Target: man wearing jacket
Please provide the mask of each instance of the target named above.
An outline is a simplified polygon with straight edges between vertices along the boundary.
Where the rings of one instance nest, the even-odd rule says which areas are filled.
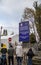
[[[1,46],[1,50],[2,56],[1,61],[1,65],[7,65],[7,61],[6,56],[7,50],[6,45],[2,43]]]
[[[17,65],[22,65],[23,53],[23,49],[20,43],[16,46],[16,53]]]
[[[14,55],[13,57],[14,53],[14,49],[12,45],[11,44],[8,50],[8,59],[9,65],[11,64],[12,61],[12,65],[14,65]]]
[[[28,60],[27,65],[32,65],[32,59],[34,55],[34,54],[31,48],[30,48],[27,54],[28,58],[27,62]]]

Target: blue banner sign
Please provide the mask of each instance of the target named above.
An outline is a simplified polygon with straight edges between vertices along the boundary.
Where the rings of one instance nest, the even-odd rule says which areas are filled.
[[[19,23],[19,41],[25,42],[29,42],[29,21],[26,21]]]

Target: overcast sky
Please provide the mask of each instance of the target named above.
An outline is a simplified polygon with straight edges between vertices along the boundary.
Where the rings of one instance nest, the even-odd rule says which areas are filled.
[[[18,23],[21,21],[22,15],[24,11],[25,7],[33,8],[33,3],[34,1],[38,1],[38,3],[41,3],[41,0],[0,0],[0,26],[7,27],[14,27],[14,30],[15,32],[18,31],[18,27],[17,29],[18,25]],[[16,30],[17,31],[15,31],[15,30]]]

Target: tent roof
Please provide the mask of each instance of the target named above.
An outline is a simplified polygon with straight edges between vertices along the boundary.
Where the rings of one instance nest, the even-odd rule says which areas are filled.
[[[1,39],[8,39],[9,37],[11,38],[16,35],[8,35],[6,36],[1,36]]]

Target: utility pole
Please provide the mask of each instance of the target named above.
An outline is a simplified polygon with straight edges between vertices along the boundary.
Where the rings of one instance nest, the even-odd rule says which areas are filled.
[[[1,47],[1,37],[2,29],[2,25],[0,28],[0,49]]]

